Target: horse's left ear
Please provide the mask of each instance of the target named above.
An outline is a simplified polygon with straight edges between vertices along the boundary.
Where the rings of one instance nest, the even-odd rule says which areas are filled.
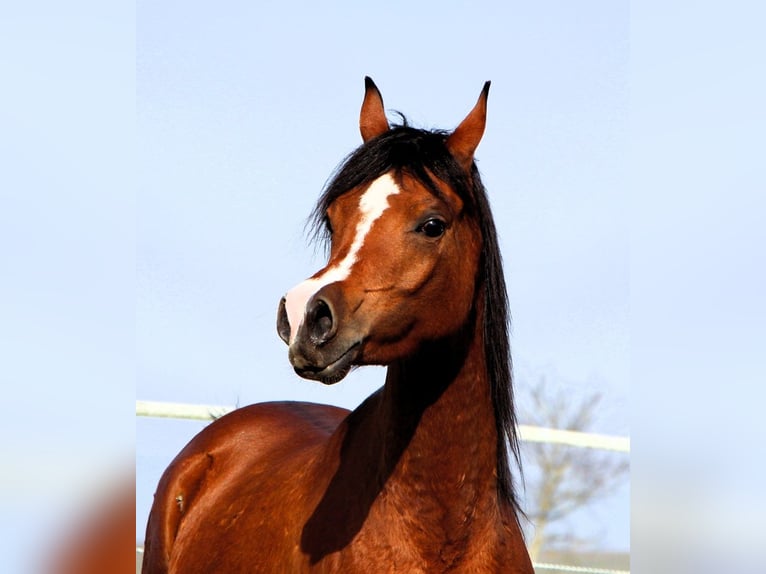
[[[451,153],[466,170],[470,171],[475,151],[479,144],[484,132],[486,120],[487,100],[491,81],[487,81],[475,106],[467,116],[446,140],[447,147]]]
[[[365,94],[360,116],[360,129],[364,143],[390,130],[389,126],[385,113],[382,97],[377,87],[371,78],[367,76],[365,78]]]

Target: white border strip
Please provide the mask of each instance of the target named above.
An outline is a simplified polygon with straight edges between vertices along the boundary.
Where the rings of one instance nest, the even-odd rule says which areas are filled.
[[[529,442],[540,442],[560,444],[576,447],[630,453],[630,437],[614,436],[525,425],[518,425],[520,439]],[[211,421],[224,415],[234,410],[234,406],[208,405],[200,405],[179,403],[136,400],[136,415],[143,417],[170,418],[206,421]]]

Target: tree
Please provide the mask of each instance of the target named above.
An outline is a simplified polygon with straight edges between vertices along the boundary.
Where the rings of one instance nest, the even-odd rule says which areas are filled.
[[[564,543],[584,542],[570,532],[555,534],[551,532],[551,525],[562,520],[575,510],[611,493],[623,482],[629,469],[629,462],[625,455],[616,453],[549,443],[524,442],[523,447],[526,469],[527,514],[534,528],[529,544],[529,550],[532,561],[536,560],[544,547],[558,546]],[[529,389],[529,405],[523,409],[524,423],[545,427],[587,432],[592,430],[591,426],[601,398],[599,393],[576,399],[562,389],[551,390],[544,377]]]

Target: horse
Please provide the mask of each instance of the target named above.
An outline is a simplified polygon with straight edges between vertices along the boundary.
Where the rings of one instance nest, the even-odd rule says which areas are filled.
[[[389,126],[379,89],[367,76],[359,123],[363,143],[341,163],[322,193],[312,216],[314,234],[329,240],[327,266],[288,291],[278,304],[277,332],[288,346],[288,358],[297,375],[329,385],[342,380],[352,368],[364,365],[387,365],[385,384],[352,412],[332,406],[299,402],[273,402],[241,407],[204,428],[174,459],[159,481],[146,529],[143,573],[360,572],[475,572],[534,573],[519,524],[522,514],[510,464],[520,467],[510,361],[508,303],[495,225],[474,156],[485,129],[489,81],[484,85],[477,103],[454,131],[416,129],[406,122]]]

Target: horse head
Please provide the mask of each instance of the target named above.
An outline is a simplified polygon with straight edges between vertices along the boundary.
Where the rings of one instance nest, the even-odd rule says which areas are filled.
[[[424,342],[449,336],[464,324],[475,303],[483,239],[470,186],[475,170],[473,155],[484,132],[489,81],[485,85],[475,107],[452,133],[418,130],[405,125],[389,127],[380,93],[370,78],[366,78],[366,90],[360,116],[360,129],[364,144],[347,158],[328,185],[314,213],[330,239],[328,264],[307,280],[290,289],[280,302],[277,322],[278,334],[289,346],[289,359],[299,376],[332,384],[344,378],[352,366],[373,364],[386,365],[413,354]]]

